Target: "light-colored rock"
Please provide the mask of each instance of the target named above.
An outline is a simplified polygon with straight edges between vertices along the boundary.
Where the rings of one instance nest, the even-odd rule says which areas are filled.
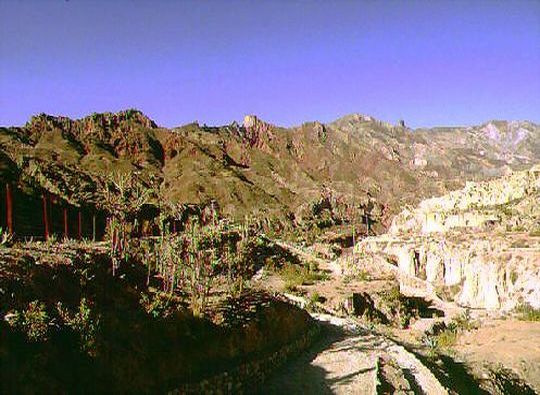
[[[452,288],[453,300],[464,307],[497,310],[509,310],[521,303],[527,303],[536,308],[540,308],[540,237],[535,235],[540,228],[540,165],[527,171],[517,172],[491,181],[479,183],[468,183],[464,189],[443,196],[422,201],[416,209],[406,209],[394,218],[389,233],[382,237],[366,238],[355,247],[357,252],[369,260],[376,256],[383,257],[396,265],[400,272],[426,281],[436,289]]]

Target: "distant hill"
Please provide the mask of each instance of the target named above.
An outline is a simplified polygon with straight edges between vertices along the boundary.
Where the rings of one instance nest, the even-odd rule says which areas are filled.
[[[203,206],[214,200],[224,215],[239,219],[249,215],[263,219],[321,229],[352,222],[370,222],[376,231],[387,227],[393,214],[399,212],[404,204],[415,204],[421,199],[461,187],[469,180],[480,180],[505,174],[510,170],[526,168],[540,161],[540,126],[530,122],[491,121],[479,126],[439,128],[411,130],[403,125],[397,126],[358,114],[349,115],[328,124],[309,122],[297,127],[284,128],[267,123],[254,116],[246,116],[242,125],[235,123],[218,127],[208,127],[194,123],[171,129],[162,128],[138,110],[129,110],[116,113],[93,114],[78,120],[41,114],[33,117],[23,128],[0,128],[0,176],[3,182],[10,179],[29,191],[48,190],[75,204],[94,204],[100,177],[111,172],[134,172],[145,182],[153,182],[160,195],[155,198],[187,204]]]

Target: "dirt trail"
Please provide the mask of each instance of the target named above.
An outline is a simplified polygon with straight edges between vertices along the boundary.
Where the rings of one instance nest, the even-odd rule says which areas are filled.
[[[311,314],[321,324],[323,336],[319,342],[297,359],[279,370],[254,392],[258,394],[374,394],[381,393],[381,379],[382,373],[379,362],[383,360],[397,367],[397,380],[406,384],[402,390],[395,388],[395,393],[418,393],[443,395],[448,393],[428,368],[421,363],[412,353],[385,336],[374,332],[352,318],[343,318],[330,314]],[[338,261],[327,261],[301,249],[279,241],[280,246],[288,249],[303,259],[317,262],[320,268],[329,272],[331,278],[325,283],[334,285],[343,282],[341,267]],[[292,302],[304,307],[308,302],[304,297],[285,294]]]
[[[444,395],[447,391],[426,366],[421,363],[412,353],[384,336],[372,332],[350,319],[324,314],[312,314],[324,327],[324,335],[318,344],[295,361],[280,369],[259,388],[254,393],[263,394],[380,394],[380,369],[379,360],[384,359],[399,367],[400,378],[409,384],[402,393],[418,393]]]
[[[279,246],[287,249],[304,261],[316,262],[319,268],[328,274],[327,280],[310,285],[304,285],[301,290],[305,296],[285,294],[288,299],[303,308],[315,302],[307,300],[315,294],[323,297],[324,304],[316,303],[319,311],[324,311],[328,314],[311,314],[323,328],[320,341],[299,357],[278,370],[253,392],[257,394],[420,394],[495,393],[530,394],[532,390],[512,376],[500,375],[492,381],[478,380],[467,371],[460,362],[454,362],[451,358],[443,357],[441,367],[424,357],[415,355],[385,335],[374,331],[364,323],[352,317],[341,318],[343,306],[338,303],[356,292],[376,293],[395,285],[399,281],[401,290],[410,296],[422,297],[431,302],[432,306],[444,312],[445,322],[464,310],[453,303],[444,301],[437,297],[432,285],[421,279],[407,275],[386,261],[374,262],[365,267],[364,279],[347,277],[343,274],[350,256],[346,255],[334,261],[322,259],[309,249],[278,241]],[[489,325],[462,338],[459,345],[468,360],[476,363],[478,377],[488,377],[482,361],[505,365],[517,372],[521,371],[520,376],[533,385],[538,386],[538,367],[534,365],[537,360],[538,351],[531,339],[531,328],[538,329],[533,323],[525,323],[515,326],[508,322],[498,321],[493,329]],[[264,279],[265,286],[273,287],[280,282],[274,277]],[[529,354],[528,360],[533,362],[525,366],[522,357]],[[507,348],[496,348],[506,340],[510,341]],[[504,335],[498,335],[498,327],[505,327]],[[402,333],[398,336],[408,342],[409,338]]]
[[[540,322],[532,322],[513,320],[500,320],[494,319],[488,321],[476,331],[467,333],[460,338],[458,344],[460,352],[467,360],[480,363],[487,361],[496,365],[503,365],[515,371],[540,394]]]

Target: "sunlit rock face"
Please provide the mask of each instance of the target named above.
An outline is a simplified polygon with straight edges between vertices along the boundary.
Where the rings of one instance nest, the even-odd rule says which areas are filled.
[[[445,196],[433,198],[422,201],[416,209],[403,211],[393,219],[389,232],[393,234],[400,234],[410,232],[417,232],[426,234],[437,232],[446,232],[453,229],[471,229],[480,230],[488,227],[501,226],[516,220],[523,220],[525,226],[534,226],[535,221],[540,216],[538,207],[540,190],[540,166],[536,166],[528,171],[512,173],[495,180],[476,183],[468,182],[464,189],[452,192]],[[521,205],[516,204],[521,201]]]
[[[540,309],[540,167],[536,166],[528,171],[517,172],[492,181],[479,183],[468,183],[465,188],[441,197],[424,200],[415,210],[407,209],[394,218],[389,233],[380,237],[367,238],[356,246],[356,251],[367,260],[383,257],[397,266],[402,274],[425,280],[433,291],[450,289],[453,300],[463,306],[474,308],[509,310],[521,303],[527,303]]]
[[[424,236],[410,237],[374,238],[366,239],[357,245],[356,250],[360,255],[367,259],[375,255],[387,256],[388,260],[396,264],[400,271],[410,276],[426,280],[434,289],[448,287],[454,289],[453,300],[463,306],[473,308],[510,310],[520,303],[528,303],[540,309],[540,237],[530,238],[524,242],[522,235],[507,236],[482,235],[477,237],[470,235],[465,236],[460,233],[452,233],[445,236],[428,237]]]

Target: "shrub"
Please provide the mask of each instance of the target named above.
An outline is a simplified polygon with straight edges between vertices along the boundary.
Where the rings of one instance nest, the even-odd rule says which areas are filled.
[[[6,319],[11,326],[25,333],[29,340],[34,342],[47,340],[49,323],[49,317],[45,309],[45,304],[36,300],[29,303],[27,308],[21,312],[17,311],[6,314]]]
[[[81,350],[86,352],[91,355],[95,355],[96,351],[96,335],[99,325],[99,317],[96,317],[89,303],[86,298],[82,298],[79,304],[78,310],[74,314],[69,312],[66,308],[64,308],[61,302],[58,302],[57,309],[59,315],[67,326],[74,330],[79,336]]]
[[[312,304],[315,304],[321,301],[322,299],[322,298],[319,294],[319,293],[315,291],[315,292],[312,293],[310,297],[310,300]]]
[[[198,315],[204,313],[211,292],[215,285],[225,285],[229,294],[239,296],[245,289],[245,278],[251,276],[254,271],[255,256],[260,246],[261,239],[257,238],[249,225],[236,226],[231,225],[212,216],[211,220],[206,223],[200,223],[198,219],[186,222],[184,231],[177,235],[162,235],[155,245],[149,246],[144,254],[144,259],[148,267],[148,282],[151,272],[156,272],[161,281],[163,291],[170,294],[178,290],[188,296],[194,313]]]
[[[0,247],[10,247],[13,240],[13,235],[6,229],[2,229],[4,228],[0,227]]]
[[[171,315],[172,311],[172,306],[174,306],[173,299],[171,295],[167,293],[157,292],[152,292],[148,294],[142,292],[140,302],[146,312],[154,318],[165,318]]]
[[[371,281],[371,277],[368,272],[364,269],[363,269],[359,271],[356,277],[361,281]]]
[[[131,233],[137,229],[137,219],[144,206],[149,203],[154,190],[149,185],[143,185],[141,181],[130,173],[121,174],[119,173],[106,178],[100,190],[100,207],[109,213],[108,234],[111,244],[110,251],[113,262],[113,275],[119,265],[120,260],[127,261],[129,257],[131,248]]]
[[[436,338],[436,343],[438,348],[441,349],[447,349],[452,348],[455,344],[457,340],[457,332],[449,329],[446,329],[439,333]]]
[[[429,348],[431,353],[452,348],[455,344],[459,335],[462,331],[466,331],[478,328],[477,323],[471,319],[470,313],[467,309],[465,312],[453,318],[453,320],[449,323],[447,327],[436,335],[425,335],[422,340],[423,344]]]
[[[516,307],[514,311],[518,315],[518,319],[525,321],[540,321],[540,309],[536,309],[529,304],[523,303]]]
[[[286,264],[281,268],[280,275],[285,283],[285,288],[288,290],[293,290],[297,287],[303,285],[312,285],[316,281],[327,279],[327,275],[318,271],[312,270],[308,267],[299,265],[290,264]]]
[[[457,316],[452,319],[448,326],[453,332],[466,331],[472,330],[478,328],[478,324],[474,321],[470,315],[470,310],[464,310],[466,311]]]
[[[536,237],[540,237],[540,227],[539,227],[535,229],[533,229],[529,232],[529,236]]]

